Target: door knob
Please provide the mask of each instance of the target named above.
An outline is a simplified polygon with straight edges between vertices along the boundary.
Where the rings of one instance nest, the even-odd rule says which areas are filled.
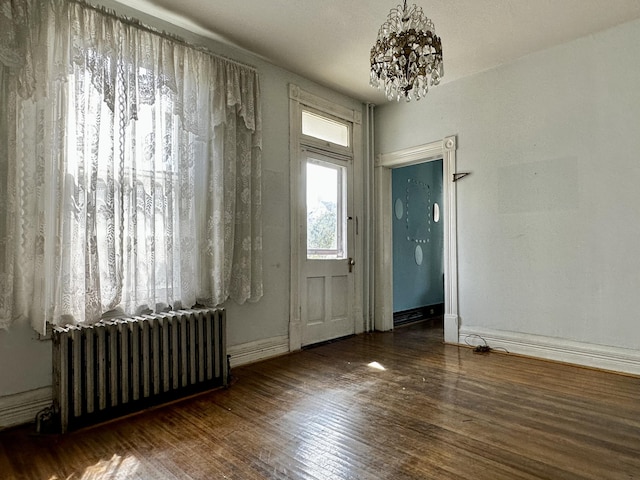
[[[349,269],[349,273],[351,273],[355,264],[355,260],[351,257],[349,257],[348,261]]]

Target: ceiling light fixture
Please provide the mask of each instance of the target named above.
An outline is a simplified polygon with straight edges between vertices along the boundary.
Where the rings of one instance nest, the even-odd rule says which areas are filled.
[[[438,85],[444,74],[442,58],[442,46],[440,37],[436,36],[433,22],[424,15],[422,8],[414,5],[408,8],[406,0],[404,0],[404,6],[399,5],[391,10],[384,24],[380,27],[376,42],[371,51],[371,72],[370,85],[384,90],[387,99],[391,100],[403,98],[407,101],[425,96],[430,86]]]

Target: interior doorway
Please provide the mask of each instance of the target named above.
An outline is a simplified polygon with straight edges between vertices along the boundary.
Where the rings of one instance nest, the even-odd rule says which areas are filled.
[[[393,328],[419,321],[442,319],[444,312],[444,231],[441,217],[443,191],[442,158],[409,166],[392,169],[392,197],[393,291]]]
[[[443,188],[442,217],[444,236],[444,341],[450,343],[458,343],[459,322],[458,313],[457,250],[456,186],[452,176],[456,171],[456,136],[451,136],[438,141],[398,151],[380,155],[377,160],[375,176],[376,200],[376,237],[375,260],[375,329],[384,331],[393,329],[393,294],[392,211],[390,207],[392,200],[392,169],[421,163],[442,158],[442,182]]]

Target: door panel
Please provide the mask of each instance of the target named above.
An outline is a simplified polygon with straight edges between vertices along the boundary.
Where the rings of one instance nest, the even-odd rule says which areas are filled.
[[[303,311],[303,328],[302,345],[308,345],[352,334],[354,333],[354,322],[352,316],[352,308],[349,296],[351,274],[337,275],[327,273],[327,275],[316,277],[307,277],[306,300],[302,305]]]
[[[332,318],[344,318],[348,316],[348,300],[347,296],[348,286],[348,276],[345,275],[341,276],[331,276],[332,286]]]
[[[325,298],[325,277],[307,277],[307,296],[308,300],[307,315],[307,325],[310,326],[321,324],[324,322],[325,318],[324,297]]]

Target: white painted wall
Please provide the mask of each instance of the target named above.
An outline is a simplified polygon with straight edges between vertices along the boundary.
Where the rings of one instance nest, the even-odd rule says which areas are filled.
[[[263,340],[271,340],[270,348],[277,352],[278,346],[271,343],[279,342],[288,347],[288,341],[282,338],[288,336],[289,314],[290,232],[289,217],[289,107],[288,84],[294,83],[307,91],[354,109],[363,109],[362,104],[268,63],[248,53],[205,39],[166,23],[147,16],[111,1],[99,2],[123,14],[140,19],[145,23],[179,35],[194,43],[205,45],[212,51],[256,67],[260,75],[263,113],[263,235],[264,263],[264,296],[258,303],[239,306],[233,303],[227,305],[228,347],[233,350],[243,351],[243,345],[256,342],[258,348],[265,348]],[[0,411],[3,404],[3,397],[51,385],[51,342],[38,340],[35,332],[28,325],[15,325],[7,331],[0,330]]]
[[[640,170],[640,21],[636,21],[522,58],[514,63],[432,89],[425,99],[409,104],[388,104],[376,108],[376,155],[434,141],[456,133],[458,137],[457,163],[459,172],[473,172],[457,184],[459,267],[459,303],[462,328],[468,331],[507,331],[551,339],[617,347],[640,352]]]

